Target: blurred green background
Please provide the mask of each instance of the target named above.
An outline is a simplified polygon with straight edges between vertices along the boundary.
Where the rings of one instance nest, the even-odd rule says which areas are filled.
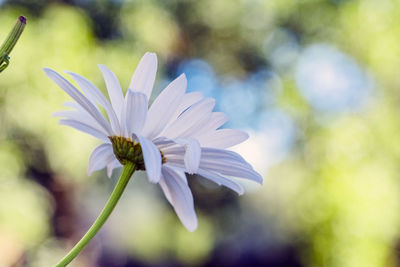
[[[86,171],[90,152],[98,143],[94,138],[58,124],[52,113],[63,109],[62,103],[70,98],[44,75],[41,67],[49,67],[60,72],[67,70],[82,74],[104,91],[106,87],[96,64],[105,64],[117,74],[123,87],[127,87],[139,59],[147,51],[156,52],[160,62],[153,97],[170,81],[183,72],[188,76],[188,91],[200,91],[217,99],[217,110],[227,113],[230,119],[226,126],[243,129],[250,133],[251,139],[233,149],[239,152],[262,173],[265,181],[263,186],[246,183],[247,193],[240,197],[227,189],[190,177],[199,223],[197,231],[191,234],[183,227],[157,186],[148,183],[142,173],[136,173],[115,211],[103,229],[71,266],[127,267],[132,266],[178,266],[373,267],[400,266],[400,107],[400,2],[393,0],[284,0],[126,1],[118,0],[14,1],[0,0],[0,40],[5,37],[19,14],[29,17],[27,27],[11,56],[11,64],[0,76],[0,266],[53,266],[85,232],[99,213],[117,180],[118,172],[109,180],[103,170],[88,178]]]

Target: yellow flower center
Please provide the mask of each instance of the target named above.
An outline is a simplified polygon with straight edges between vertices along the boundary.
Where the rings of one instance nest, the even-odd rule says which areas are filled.
[[[118,136],[108,136],[111,142],[113,147],[113,151],[116,157],[122,165],[124,165],[129,162],[133,162],[136,166],[136,170],[145,170],[145,168],[142,150],[140,143],[134,141],[129,138]],[[162,163],[165,163],[166,161],[162,152],[160,151],[162,158]]]

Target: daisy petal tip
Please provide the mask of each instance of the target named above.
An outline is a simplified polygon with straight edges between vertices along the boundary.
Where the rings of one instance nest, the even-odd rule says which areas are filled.
[[[199,166],[197,165],[188,165],[184,164],[186,165],[185,168],[187,169],[184,171],[191,175],[196,174],[198,170]]]
[[[190,232],[194,232],[197,229],[198,225],[197,216],[195,219],[188,221],[184,223],[185,228]]]
[[[245,193],[242,191],[235,191],[235,194],[236,192],[238,196],[241,196]]]
[[[237,196],[242,196],[245,192],[244,188],[242,186],[238,186],[240,187],[236,190],[234,191],[239,195]]]
[[[102,64],[97,64],[97,66],[101,72],[103,72],[103,68],[106,67]]]
[[[188,228],[186,229],[190,232],[194,232],[197,228],[197,226],[193,228]]]
[[[249,134],[246,132],[242,130],[237,130],[237,136],[240,137],[241,140],[240,143],[244,142],[249,139]]]
[[[256,181],[257,182],[261,185],[263,185],[263,181],[264,182],[262,177],[260,174],[258,178]]]
[[[181,78],[182,80],[184,90],[186,91],[187,85],[187,78],[185,74],[183,73],[181,76],[183,77]]]
[[[144,56],[148,56],[151,57],[149,56],[157,58],[157,56],[155,52],[148,51],[144,54]]]
[[[185,74],[186,73],[183,73],[177,78],[180,79],[184,82],[187,83],[187,78]]]
[[[189,159],[185,157],[184,162],[184,163],[186,170],[185,170],[187,173],[192,175],[193,174],[197,173],[197,172],[199,168],[200,160],[200,158],[197,159],[193,158],[189,158]]]
[[[157,64],[157,57],[156,53],[152,52],[146,52],[143,57],[143,59],[145,58],[152,61],[153,63]]]
[[[176,82],[176,85],[178,85],[178,87],[184,89],[182,90],[186,91],[187,85],[187,79],[185,74],[184,73],[182,74],[176,78],[174,82]]]
[[[73,78],[80,76],[79,75],[71,71],[67,70],[64,71],[64,72],[69,75]]]
[[[155,184],[159,183],[159,182],[161,178],[161,171],[158,175],[158,173],[151,175],[148,176],[149,180],[149,182]]]
[[[110,70],[103,64],[99,64],[97,65],[100,70],[102,73],[105,73]]]
[[[190,175],[195,175],[196,173],[196,171],[195,171],[189,167],[185,164],[185,173],[189,174]]]
[[[47,68],[43,68],[43,70],[48,77],[50,77],[56,73],[54,70]]]

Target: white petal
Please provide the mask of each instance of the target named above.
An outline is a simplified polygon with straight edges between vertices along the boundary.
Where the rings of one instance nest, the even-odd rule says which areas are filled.
[[[179,116],[176,121],[171,124],[168,128],[163,131],[161,135],[165,136],[165,137],[173,139],[179,137],[183,137],[189,132],[193,130],[200,123],[204,122],[204,119],[210,116],[211,112],[215,105],[215,99],[209,98],[201,101],[195,104],[190,107]]]
[[[222,149],[230,147],[238,144],[243,142],[248,139],[248,134],[242,131],[231,129],[221,129],[210,133],[210,132],[204,135],[199,136],[197,139],[200,143],[202,147],[207,147],[220,148]]]
[[[238,153],[231,151],[223,149],[209,148],[205,147],[203,148],[202,149],[202,157],[207,159],[208,160],[230,160],[235,161],[237,165],[238,164],[252,168],[252,166],[241,156]]]
[[[176,144],[172,139],[170,139],[163,137],[159,137],[151,141],[159,148],[159,149],[170,146]]]
[[[66,119],[67,120],[62,119],[64,120],[59,120],[59,124],[69,126],[76,129],[89,134],[95,137],[105,141],[108,141],[108,137],[102,132],[90,126],[78,121]]]
[[[159,184],[163,192],[169,203],[172,203],[172,198],[171,193],[168,187],[165,182],[165,179],[162,173],[160,179]]]
[[[192,194],[190,189],[188,185],[184,182],[180,176],[179,171],[176,171],[172,168],[167,166],[163,166],[163,176],[159,183],[165,194],[167,198],[173,207],[179,218],[183,224],[189,231],[193,232],[197,227],[198,223],[196,214],[194,208],[194,203]]]
[[[126,125],[127,133],[130,137],[133,133],[141,135],[141,132],[146,121],[148,103],[147,98],[144,94],[139,92],[135,92],[129,89],[128,90],[126,100]]]
[[[203,158],[200,160],[200,164],[199,168],[204,170],[213,171],[219,173],[223,175],[227,175],[252,180],[261,184],[263,181],[262,176],[250,167],[241,165],[243,164],[238,164],[234,161],[230,160],[208,160]]]
[[[99,146],[98,146],[92,153],[89,160],[88,173],[89,176],[95,171],[102,169],[115,159],[112,146],[111,144],[103,144]]]
[[[184,167],[185,167],[184,164],[184,151],[183,153],[181,152],[177,152],[170,154],[171,153],[166,154],[167,155],[166,158],[167,162],[170,162],[172,160],[176,160],[178,161],[174,161],[180,163]],[[165,157],[165,153],[164,155]]]
[[[178,158],[184,161],[185,169],[183,170],[191,174],[196,173],[199,166],[200,160],[202,153],[202,149],[198,141],[192,138],[185,139],[172,139],[174,140],[165,139],[161,146],[159,140],[156,139],[155,143],[160,150],[162,151],[167,161],[170,159],[174,159]]]
[[[64,106],[75,108],[77,110],[69,110],[56,112],[52,114],[53,116],[64,117],[77,121],[92,127],[101,132],[105,134],[103,135],[109,136],[109,135],[101,126],[96,120],[93,120],[93,118],[82,106],[77,103],[73,101],[66,101],[65,103],[64,101]]]
[[[244,191],[243,187],[239,184],[233,181],[214,172],[209,171],[201,169],[199,169],[197,173],[199,175],[216,183],[219,185],[222,185],[227,187],[241,195],[245,192]]]
[[[186,89],[187,83],[186,76],[183,74],[176,79],[168,85],[154,101],[151,106],[149,110],[148,119],[145,126],[143,131],[143,135],[150,139],[152,139],[161,133],[161,132],[169,121],[176,110],[178,106],[181,101]]]
[[[74,101],[67,101],[63,103],[64,106],[69,107],[75,108],[75,109],[83,114],[85,114],[90,117],[92,117],[83,107],[76,102]]]
[[[156,183],[160,180],[161,172],[161,155],[159,150],[158,149],[152,142],[145,138],[138,135],[136,135],[139,142],[141,146],[147,175],[150,182],[155,183]]]
[[[177,118],[186,110],[191,106],[203,99],[203,96],[201,92],[191,92],[184,95],[177,109],[171,119],[174,120]]]
[[[119,161],[115,158],[107,165],[107,175],[110,179],[112,175],[114,169],[117,168],[122,167],[122,166]]]
[[[77,109],[82,107],[74,101],[65,101],[63,104],[63,106],[76,108]]]
[[[159,146],[159,149],[163,152],[164,156],[167,156],[180,155],[182,159],[183,157],[184,159],[185,149],[183,146],[179,145],[170,145],[160,148]]]
[[[84,96],[94,105],[98,102],[95,95],[94,94],[91,90],[87,88],[86,83],[84,87],[83,84],[84,86],[83,80],[87,80],[84,77],[74,73],[67,71],[64,72],[71,75],[73,80],[77,83],[79,87],[83,92]],[[88,80],[86,81],[90,83]],[[78,77],[80,78],[77,78]]]
[[[155,79],[157,68],[157,58],[156,54],[147,52],[142,58],[139,63],[131,80],[130,84],[129,89],[139,92],[144,93],[149,100],[151,94]]]
[[[192,92],[188,93],[183,96],[181,101],[174,113],[171,117],[169,121],[164,128],[166,128],[170,125],[186,110],[191,106],[196,103],[203,99],[203,96],[201,92]]]
[[[70,72],[66,72],[71,75],[78,85],[93,104],[99,103],[105,110],[110,120],[111,124],[113,130],[116,135],[120,135],[121,133],[119,124],[118,119],[114,110],[109,102],[99,89],[92,83],[81,75]]]
[[[166,165],[164,164],[162,168],[165,166],[171,170],[174,171],[176,176],[175,177],[176,179],[180,178],[179,179],[186,184],[188,184],[187,178],[185,172],[185,170],[181,168],[176,168],[173,166],[171,166],[167,164]]]
[[[204,114],[201,116],[199,115],[196,122],[190,127],[189,127],[178,136],[180,138],[188,138],[197,136],[195,134],[202,130],[203,128],[207,126],[208,121],[209,121],[211,116],[211,112],[209,112]]]
[[[96,107],[69,82],[64,78],[56,72],[50,69],[44,68],[46,75],[52,79],[56,84],[76,101],[80,105],[96,120],[109,135],[112,135],[112,130],[109,124],[104,118]]]
[[[76,102],[74,101],[67,101],[63,103],[64,106],[69,107],[75,108],[77,111],[83,114],[85,114],[86,117],[88,117],[92,118],[92,116],[88,113],[86,109],[85,109],[80,105]]]
[[[203,127],[196,132],[192,134],[194,135],[192,136],[200,136],[208,132],[212,132],[214,131],[227,122],[228,120],[227,116],[224,113],[220,112],[213,112],[210,117],[208,121],[202,126]]]
[[[176,139],[175,141],[179,144],[183,145],[185,149],[184,160],[185,165],[186,169],[186,172],[190,174],[196,173],[199,167],[201,155],[201,148],[199,143],[197,140],[190,138],[186,139]]]
[[[68,111],[62,111],[56,112],[51,115],[59,117],[64,117],[68,119],[76,121],[91,127],[97,130],[107,136],[107,133],[90,115],[85,112],[70,110],[66,110]]]
[[[220,160],[204,159],[203,156],[201,157],[199,169],[215,172],[224,175],[230,176],[252,180],[261,184],[262,184],[263,180],[262,176],[258,173],[250,166],[242,163],[235,160],[219,159]],[[168,154],[166,164],[185,170],[186,169],[183,156],[178,154]]]
[[[120,84],[118,79],[114,73],[104,65],[100,64],[98,66],[102,73],[104,78],[112,106],[116,114],[116,115],[120,122],[120,125],[122,125],[121,121],[122,113],[124,109],[124,98]]]

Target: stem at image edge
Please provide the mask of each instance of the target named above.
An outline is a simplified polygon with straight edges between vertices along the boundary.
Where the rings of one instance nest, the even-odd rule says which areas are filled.
[[[17,42],[23,31],[26,25],[26,18],[23,16],[19,16],[14,26],[0,48],[0,72],[1,72],[5,69],[6,69],[9,64],[9,60],[10,58],[9,56],[12,50]]]
[[[96,220],[87,232],[82,238],[72,249],[55,267],[63,267],[68,265],[82,250],[90,241],[97,233],[106,221],[112,212],[120,198],[126,186],[134,172],[136,167],[133,163],[128,162],[124,167],[121,176],[110,197],[108,201],[100,214]]]

